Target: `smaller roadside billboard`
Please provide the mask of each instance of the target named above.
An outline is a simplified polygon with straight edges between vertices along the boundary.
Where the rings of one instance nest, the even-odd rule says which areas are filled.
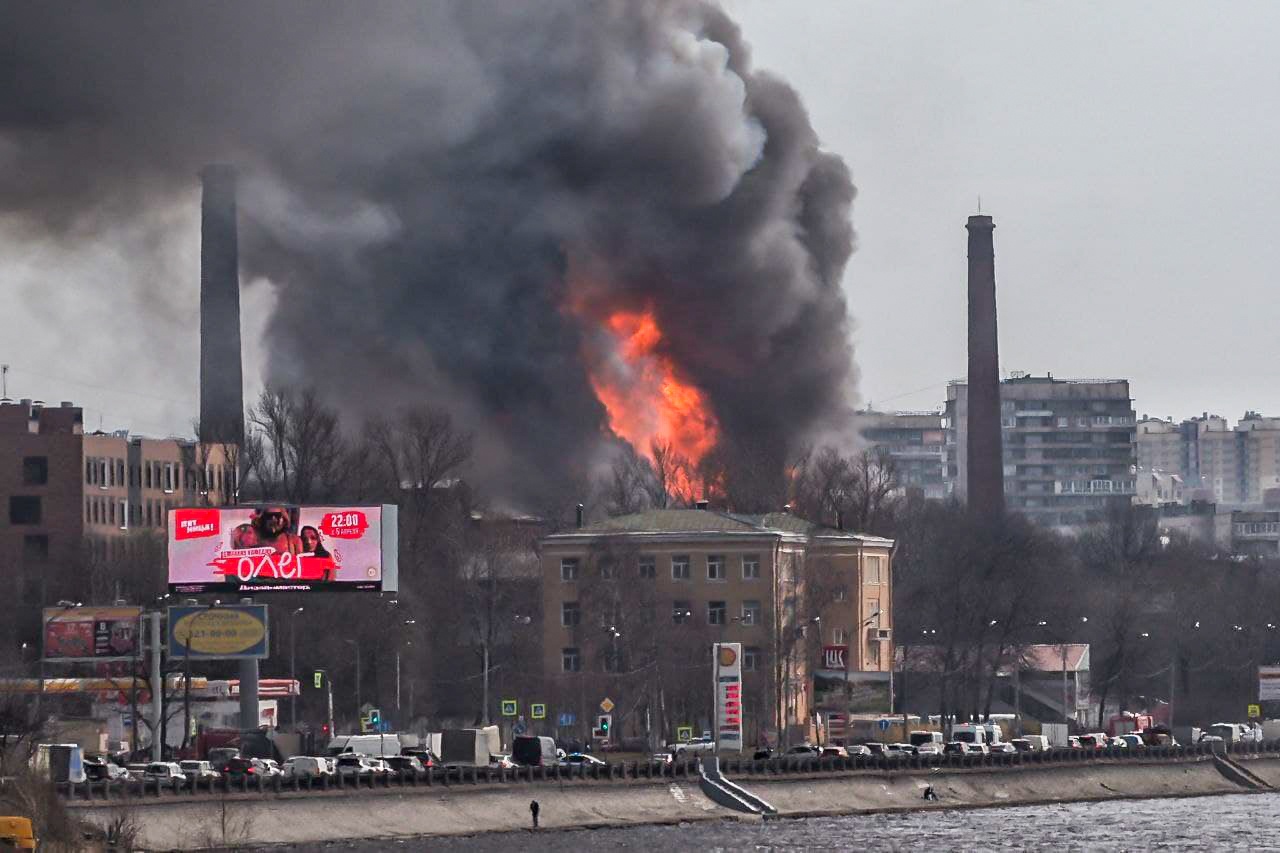
[[[43,655],[46,660],[65,661],[106,661],[132,658],[139,654],[139,625],[141,607],[46,607],[43,612]]]
[[[264,658],[268,657],[269,641],[267,605],[228,605],[215,607],[193,606],[175,606],[168,608],[168,652],[170,660],[188,660]]]

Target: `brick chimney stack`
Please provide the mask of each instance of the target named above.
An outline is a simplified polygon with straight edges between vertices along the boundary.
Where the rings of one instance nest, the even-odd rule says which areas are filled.
[[[970,509],[988,519],[999,519],[1004,514],[1003,470],[997,320],[993,238],[994,224],[991,216],[975,215],[968,218],[968,349],[967,405],[968,409],[967,452],[967,502]]]
[[[200,347],[200,441],[241,444],[244,433],[244,410],[241,351],[236,190],[236,174],[231,166],[213,163],[200,171],[203,189],[201,210]]]

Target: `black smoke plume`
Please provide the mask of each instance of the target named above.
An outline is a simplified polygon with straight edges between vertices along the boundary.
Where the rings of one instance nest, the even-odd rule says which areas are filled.
[[[197,193],[197,169],[209,162],[234,162],[241,176],[242,277],[271,280],[280,299],[268,327],[269,381],[313,385],[351,417],[408,402],[440,404],[478,434],[482,481],[516,499],[540,491],[591,464],[607,444],[604,413],[583,372],[581,319],[566,309],[569,263],[593,271],[585,298],[613,306],[652,306],[665,333],[664,351],[710,399],[726,439],[778,460],[803,441],[844,428],[855,374],[840,278],[854,241],[849,215],[855,190],[844,162],[821,149],[798,96],[784,81],[751,68],[748,48],[726,12],[708,3],[541,0],[537,3],[489,2],[20,2],[6,0],[0,36],[0,212],[43,234],[92,239],[94,222],[136,214],[158,199]],[[194,258],[189,281],[151,282],[152,287],[197,287]]]

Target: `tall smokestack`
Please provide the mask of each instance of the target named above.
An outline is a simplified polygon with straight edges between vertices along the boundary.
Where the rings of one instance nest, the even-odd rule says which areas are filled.
[[[1003,471],[996,299],[995,292],[993,235],[994,225],[991,216],[975,215],[969,217],[966,227],[968,232],[968,371],[967,394],[968,420],[967,443],[967,500],[969,508],[989,519],[999,519],[1004,511]]]
[[[236,175],[231,165],[215,164],[204,167],[199,174],[202,180],[200,338],[200,441],[242,443],[244,430],[243,415],[244,410],[242,377],[236,193]]]

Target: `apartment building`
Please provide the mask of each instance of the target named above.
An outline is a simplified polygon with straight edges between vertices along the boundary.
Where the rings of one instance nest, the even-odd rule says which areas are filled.
[[[948,485],[946,474],[946,446],[943,416],[941,412],[881,412],[866,410],[857,413],[855,424],[860,435],[872,447],[887,452],[895,465],[897,482],[902,490],[918,490],[925,498],[942,499],[948,495]]]
[[[1207,501],[1228,506],[1252,506],[1264,503],[1269,490],[1280,488],[1280,418],[1266,417],[1249,410],[1233,427],[1226,418],[1208,413],[1178,422],[1168,419],[1144,417],[1137,425],[1136,435],[1139,468],[1143,471],[1175,474],[1182,478],[1186,499]]]
[[[1127,380],[1067,380],[1016,373],[1000,383],[1005,496],[1008,508],[1051,526],[1070,527],[1096,519],[1109,501],[1115,498],[1131,499],[1136,491],[1135,416]],[[949,385],[945,411],[947,475],[957,496],[967,494],[967,383],[958,380]]]
[[[581,722],[591,717],[606,696],[617,709],[614,729],[623,737],[672,738],[680,725],[701,731],[710,727],[713,642],[738,642],[743,648],[745,733],[747,745],[809,737],[813,706],[812,672],[820,667],[824,646],[843,647],[849,670],[887,673],[891,665],[892,597],[891,540],[822,527],[786,513],[745,515],[699,508],[655,510],[614,518],[542,539],[543,603],[543,672],[555,712],[568,713]]]
[[[46,577],[52,567],[73,567],[90,555],[107,556],[132,530],[147,529],[163,531],[168,508],[196,503],[218,504],[235,489],[234,476],[221,447],[174,439],[145,439],[122,434],[84,433],[82,410],[67,401],[54,408],[32,400],[0,402],[0,506],[5,507],[0,528],[0,580],[32,614],[51,599]]]

